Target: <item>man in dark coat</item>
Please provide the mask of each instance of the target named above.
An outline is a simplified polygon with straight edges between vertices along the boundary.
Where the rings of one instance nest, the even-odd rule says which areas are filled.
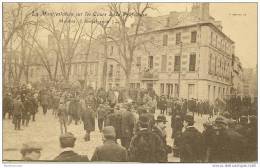
[[[104,121],[107,113],[108,113],[109,107],[108,102],[104,103],[103,103],[101,99],[102,104],[101,102],[101,104],[99,104],[99,106],[97,110],[98,116],[98,127],[100,131],[101,132],[103,128]]]
[[[112,126],[108,126],[103,129],[103,136],[102,136],[104,144],[96,148],[94,153],[91,159],[91,161],[104,161],[109,162],[107,161],[114,162],[124,162],[128,161],[127,151],[126,149],[115,142],[115,136],[116,136],[114,127]]]
[[[171,125],[172,129],[172,138],[174,139],[173,146],[173,155],[177,157],[179,157],[179,153],[180,141],[181,133],[182,135],[183,122],[180,115],[177,114],[173,120],[173,115],[172,117],[172,121]]]
[[[40,102],[43,109],[43,114],[45,115],[47,112],[49,101],[49,97],[47,92],[47,88],[46,90],[43,90],[39,96],[40,96]]]
[[[22,125],[28,126],[30,118],[30,116],[33,112],[34,108],[33,110],[33,103],[30,98],[31,97],[27,96],[24,98],[24,100],[23,104],[25,109],[22,115]]]
[[[248,133],[248,117],[246,116],[242,116],[241,115],[239,124],[236,125],[234,130],[243,136],[245,137],[249,136],[247,135]]]
[[[257,150],[258,152],[257,143],[257,117],[253,115],[254,116],[250,116],[249,119],[250,123],[249,121],[248,132],[248,143],[247,147],[248,161],[257,161]]]
[[[38,111],[38,103],[36,98],[33,94],[30,98],[31,102],[32,102],[33,108],[31,115],[32,115],[32,121],[35,121],[35,116]]]
[[[75,121],[75,125],[77,125],[80,119],[81,109],[81,105],[79,101],[79,99],[80,98],[76,97],[72,99],[69,105],[69,108],[68,113],[71,118],[71,120],[74,120]]]
[[[158,103],[158,108],[162,111],[159,113],[164,115],[165,112],[167,107],[167,101],[164,95],[162,95]]]
[[[122,118],[121,111],[119,110],[117,110],[110,108],[109,113],[106,115],[105,124],[103,125],[108,126],[113,126],[115,128],[116,136],[116,140],[121,138],[121,126]]]
[[[62,101],[61,100],[59,106],[58,110],[57,115],[59,119],[61,134],[66,133],[67,131],[68,115],[68,113],[66,108],[66,104]]]
[[[164,159],[168,161],[168,156],[167,154],[172,152],[172,148],[168,145],[167,146],[166,138],[167,134],[166,136],[166,129],[165,131],[166,125],[166,121],[167,123],[166,117],[163,115],[159,115],[157,118],[157,120],[155,120],[155,124],[152,130],[152,132],[159,136],[164,143],[164,147],[167,153],[165,153],[164,157],[166,158]]]
[[[75,144],[76,139],[72,133],[68,132],[66,133],[61,135],[59,139],[60,141],[60,145],[62,149],[62,151],[58,156],[54,158],[54,161],[61,162],[88,162],[89,160],[87,156],[86,155],[84,156],[80,155],[73,151],[73,148]]]
[[[18,97],[14,100],[13,113],[13,122],[15,126],[15,130],[20,130],[20,127],[22,116],[23,111],[25,110],[23,104],[22,104],[20,96],[16,96]]]
[[[184,118],[184,127],[185,129],[181,136],[180,153],[180,162],[200,162],[201,160],[202,139],[201,133],[194,127],[194,118],[192,114],[186,114]]]
[[[166,154],[165,145],[163,141],[159,136],[148,129],[149,124],[149,120],[148,118],[144,116],[140,116],[139,118],[138,125],[140,126],[139,130],[132,139],[129,148],[129,157],[130,161],[135,162],[155,163],[162,162],[167,162],[166,158],[165,157]]]
[[[5,119],[5,116],[7,112],[8,114],[8,118],[10,119],[12,115],[13,111],[12,113],[13,109],[13,100],[11,94],[12,93],[9,93],[5,95],[3,99],[3,119]]]
[[[209,162],[235,162],[244,161],[243,158],[243,152],[245,152],[245,141],[243,137],[238,133],[233,130],[228,128],[228,122],[226,118],[222,117],[217,117],[215,121],[214,127],[215,131],[214,135],[212,138],[212,145],[209,156]]]
[[[127,109],[124,109],[121,114],[122,115],[121,122],[121,145],[128,149],[128,148],[130,144],[131,139],[133,135],[133,133],[135,126],[135,117],[133,113],[131,111],[131,106],[132,105],[128,104],[126,106]]]
[[[90,133],[93,131],[95,131],[95,115],[94,111],[91,106],[90,104],[85,105],[87,106],[85,110],[83,111],[82,112],[82,116],[81,116],[84,126],[84,127],[85,132],[86,130],[85,141],[89,141],[90,139]]]

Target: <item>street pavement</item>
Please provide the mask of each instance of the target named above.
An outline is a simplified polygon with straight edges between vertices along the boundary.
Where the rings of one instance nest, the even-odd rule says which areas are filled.
[[[30,121],[29,125],[28,127],[22,126],[22,130],[14,130],[14,125],[12,124],[12,120],[8,119],[3,120],[3,160],[20,160],[21,158],[20,150],[23,143],[34,141],[38,142],[43,148],[40,160],[53,160],[61,151],[59,144],[60,128],[58,118],[55,118],[49,110],[46,115],[42,115],[42,109],[40,108],[36,116],[36,121],[34,122]],[[96,130],[91,133],[91,140],[87,142],[84,139],[85,132],[82,123],[76,125],[72,122],[68,127],[68,131],[73,133],[77,138],[74,150],[80,154],[87,155],[90,160],[92,156],[96,147],[102,144],[102,138],[101,134],[98,129],[97,120],[96,121]],[[199,116],[195,115],[195,127],[202,131],[203,129],[203,123],[208,120],[208,115]],[[167,144],[171,146],[173,145],[173,140],[171,139],[171,135],[170,116],[167,116]],[[179,158],[173,157],[172,153],[168,155],[168,162],[179,162]],[[156,111],[155,117],[159,114],[159,111]]]

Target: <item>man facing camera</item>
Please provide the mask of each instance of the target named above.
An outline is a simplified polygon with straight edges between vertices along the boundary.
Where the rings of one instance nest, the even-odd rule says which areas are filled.
[[[73,151],[73,148],[75,144],[76,139],[72,133],[68,132],[66,133],[61,135],[59,141],[60,139],[60,145],[62,149],[62,151],[54,160],[54,161],[67,162],[88,162],[89,160],[87,156],[86,155],[84,156],[78,154]]]
[[[113,126],[108,126],[103,129],[103,134],[102,136],[104,144],[96,148],[91,160],[91,161],[95,161],[118,162],[124,162],[128,161],[127,156],[127,150],[123,147],[118,144],[117,144],[115,140],[116,136],[115,130]]]

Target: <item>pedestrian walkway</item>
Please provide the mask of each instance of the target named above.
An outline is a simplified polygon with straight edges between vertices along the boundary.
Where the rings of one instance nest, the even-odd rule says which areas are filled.
[[[22,127],[22,130],[19,131],[15,130],[11,120],[7,119],[3,121],[3,160],[21,160],[20,148],[22,147],[22,144],[28,141],[35,141],[42,145],[43,148],[42,153],[40,160],[51,160],[60,153],[59,140],[60,132],[60,128],[59,124],[58,119],[53,116],[49,110],[46,115],[42,115],[42,111],[40,108],[40,112],[36,116],[36,122],[30,122],[28,127]],[[82,123],[76,125],[72,122],[68,127],[68,131],[73,133],[77,138],[76,142],[75,149],[79,154],[87,154],[90,159],[93,154],[96,147],[102,144],[102,138],[101,134],[98,129],[97,122],[96,120],[96,131],[91,133],[91,140],[87,142],[84,139],[85,131],[84,131]],[[195,125],[201,132],[203,129],[203,122],[207,121],[208,115],[205,115],[201,117],[195,116]],[[167,140],[167,144],[172,146],[173,142],[171,138],[171,117],[167,116]],[[168,155],[168,162],[179,162],[179,158],[173,157],[172,153]],[[156,111],[155,116],[156,118],[160,111]]]

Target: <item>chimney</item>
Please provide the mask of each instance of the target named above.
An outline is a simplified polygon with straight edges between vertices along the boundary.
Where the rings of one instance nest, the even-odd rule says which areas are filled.
[[[209,3],[200,3],[200,5],[199,16],[201,20],[205,21],[209,19]]]

